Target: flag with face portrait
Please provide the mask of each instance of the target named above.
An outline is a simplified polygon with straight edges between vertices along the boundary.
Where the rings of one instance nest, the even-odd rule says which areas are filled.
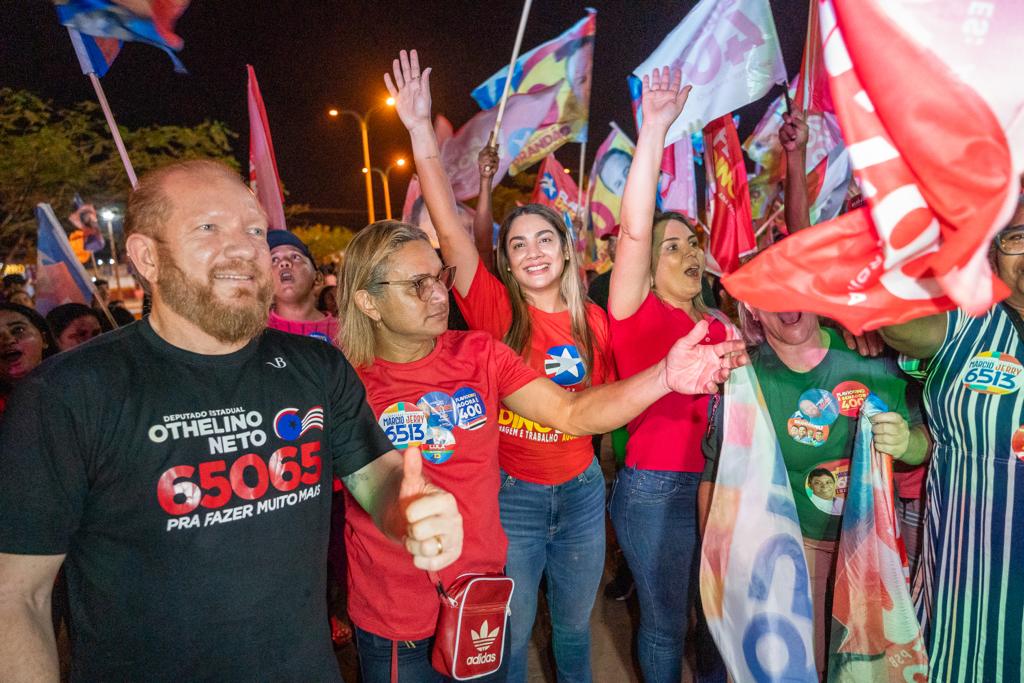
[[[480,178],[478,166],[478,155],[481,149],[486,146],[492,134],[497,116],[497,107],[478,113],[440,146],[441,160],[448,174],[456,199],[464,201],[478,196],[480,187]],[[499,153],[499,165],[491,183],[496,184],[500,182],[531,137],[546,118],[559,92],[559,86],[553,86],[522,94],[509,96],[498,141]]]
[[[49,204],[39,203],[35,210],[38,227],[37,236],[36,309],[44,315],[57,306],[67,303],[77,303],[88,304],[96,294],[95,286],[76,256],[67,234]]]
[[[514,175],[538,162],[568,142],[584,142],[587,138],[587,134],[593,51],[596,26],[596,11],[588,7],[586,16],[560,35],[521,55],[513,66],[510,95],[532,93],[541,89],[557,86],[555,100],[541,124],[521,145],[518,153],[510,164],[509,173]],[[482,109],[489,110],[498,107],[509,71],[507,65],[473,90],[472,95]]]
[[[907,560],[895,513],[892,477],[892,460],[874,447],[870,417],[888,411],[885,405],[875,394],[868,394],[861,408],[843,511],[842,528],[837,553],[827,679],[833,683],[859,683],[863,681],[911,681],[925,683],[928,679],[928,657],[909,591]]]
[[[615,123],[611,123],[612,130],[596,152],[590,177],[590,220],[594,236],[599,238],[611,232],[618,223],[623,192],[628,174],[635,152],[635,145]]]
[[[972,315],[979,315],[1008,294],[1008,289],[991,271],[987,255],[992,238],[1015,211],[1024,161],[1024,90],[1005,85],[1017,80],[1019,37],[1024,28],[1024,5],[1013,0],[998,0],[966,7],[956,0],[922,3],[911,0],[822,0],[819,6],[825,59],[832,94],[855,173],[868,205],[792,236],[764,252],[723,282],[733,296],[765,310],[776,310],[798,297],[804,310],[829,315],[854,332],[894,324],[960,307]]]

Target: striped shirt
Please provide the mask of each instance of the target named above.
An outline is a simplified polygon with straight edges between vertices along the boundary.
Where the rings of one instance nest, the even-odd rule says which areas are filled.
[[[1024,681],[1023,637],[1024,633],[1024,365],[1024,338],[1014,325],[1012,310],[1001,303],[976,319],[960,311],[948,312],[946,335],[938,352],[916,373],[916,362],[903,359],[905,370],[925,376],[925,403],[935,446],[928,476],[925,539],[915,590],[929,651],[932,681]],[[1016,491],[1016,479],[1021,478],[1021,491]]]

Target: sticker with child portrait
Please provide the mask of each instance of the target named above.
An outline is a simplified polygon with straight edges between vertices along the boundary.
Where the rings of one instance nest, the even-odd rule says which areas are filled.
[[[805,479],[805,493],[817,509],[827,514],[837,516],[842,514],[848,489],[849,469],[849,460],[844,459],[820,463],[810,470]]]

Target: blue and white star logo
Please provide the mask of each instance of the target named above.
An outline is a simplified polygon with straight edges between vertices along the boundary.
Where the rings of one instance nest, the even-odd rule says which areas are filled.
[[[548,349],[544,365],[545,372],[554,382],[562,386],[572,386],[582,382],[585,376],[585,368],[576,346],[570,345],[562,345]]]

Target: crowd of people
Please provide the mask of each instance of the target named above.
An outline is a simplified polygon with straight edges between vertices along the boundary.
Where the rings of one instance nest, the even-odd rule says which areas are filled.
[[[203,159],[175,163],[144,175],[128,198],[126,251],[153,306],[138,322],[99,284],[93,305],[69,303],[40,316],[21,276],[5,277],[0,310],[0,668],[3,680],[58,680],[52,596],[66,584],[72,680],[337,680],[325,590],[329,583],[343,586],[364,682],[447,680],[434,653],[441,598],[467,574],[506,575],[515,581],[504,619],[472,633],[475,652],[498,652],[496,670],[475,680],[523,682],[541,589],[545,591],[558,681],[592,681],[590,621],[610,542],[620,548],[639,601],[636,659],[647,683],[679,682],[688,632],[698,643],[698,680],[726,680],[698,602],[702,527],[714,498],[725,402],[718,390],[734,368],[749,364],[762,389],[795,501],[811,585],[815,670],[825,681],[835,564],[860,404],[873,392],[888,408],[870,419],[875,447],[896,461],[896,500],[934,681],[1020,680],[1024,672],[1021,638],[1024,508],[1014,483],[1024,470],[1024,203],[993,242],[989,258],[1012,295],[977,319],[956,310],[881,330],[881,338],[854,339],[837,325],[806,311],[771,312],[737,302],[734,318],[717,309],[705,270],[703,225],[682,213],[655,211],[658,176],[667,130],[685,107],[688,91],[667,68],[643,79],[641,132],[626,181],[611,273],[587,287],[571,227],[547,207],[526,203],[503,218],[493,250],[489,196],[498,153],[489,146],[480,155],[481,197],[472,225],[459,213],[431,123],[430,69],[421,69],[416,52],[401,52],[385,82],[410,137],[424,202],[416,211],[427,226],[380,220],[353,238],[337,276],[320,271],[307,246],[288,230],[273,230],[254,196],[228,167]],[[629,436],[609,492],[592,438],[624,426]],[[803,169],[807,124],[794,111],[779,134],[792,169]],[[805,184],[786,181],[786,219],[791,232],[809,226]]]

